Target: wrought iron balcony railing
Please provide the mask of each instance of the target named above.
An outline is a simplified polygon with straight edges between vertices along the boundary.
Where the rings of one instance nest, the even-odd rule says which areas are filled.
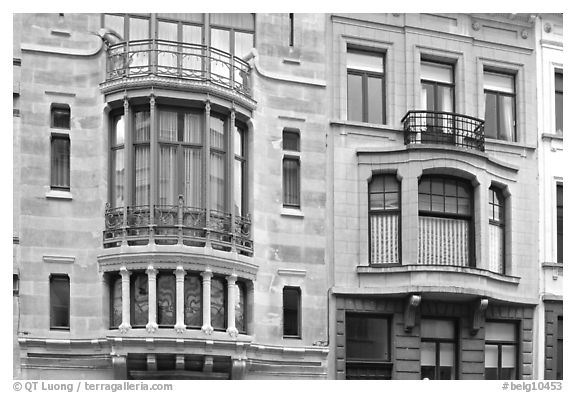
[[[484,129],[484,121],[480,119],[455,113],[445,112],[438,112],[419,110],[410,110],[402,119],[406,145],[411,144],[439,144],[450,145],[484,151],[484,142],[485,138]]]
[[[209,81],[217,85],[231,89],[246,96],[250,95],[248,80],[249,65],[241,59],[218,49],[204,45],[192,44],[160,40],[139,40],[116,44],[108,47],[106,80],[110,81],[128,77],[138,77],[151,75],[197,81]]]
[[[129,246],[155,244],[164,245],[182,245],[194,247],[207,247],[227,251],[236,251],[245,255],[252,255],[253,249],[253,243],[251,239],[251,222],[250,217],[236,216],[233,222],[231,214],[211,210],[208,218],[205,209],[180,205],[153,205],[153,216],[150,211],[150,206],[131,206],[116,208],[106,208],[105,215],[105,229],[103,233],[103,240],[104,248],[118,247],[124,244]]]

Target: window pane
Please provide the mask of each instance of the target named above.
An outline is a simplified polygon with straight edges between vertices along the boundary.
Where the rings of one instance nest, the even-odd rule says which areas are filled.
[[[62,277],[54,276],[50,278],[50,324],[51,328],[69,328],[70,326],[69,318],[70,296],[70,283],[68,277]]]
[[[556,189],[557,205],[557,259],[558,263],[563,263],[563,185],[557,185]]]
[[[234,139],[234,151],[235,155],[240,157],[244,157],[245,153],[245,148],[244,133],[243,129],[239,128],[235,126]]]
[[[119,145],[124,143],[125,137],[125,128],[124,117],[125,116],[121,115],[114,118],[114,135],[112,144],[115,145]]]
[[[211,322],[212,326],[216,329],[226,329],[226,309],[225,304],[226,289],[224,281],[221,279],[212,279],[211,284]]]
[[[372,123],[381,124],[383,123],[384,116],[383,111],[383,79],[381,78],[367,77],[367,86],[368,90],[367,94],[368,104],[368,122]]]
[[[434,319],[422,318],[421,321],[421,336],[427,338],[442,338],[451,339],[455,338],[455,329],[454,322],[449,320],[438,320]]]
[[[164,146],[160,145],[159,168],[159,205],[175,205],[178,203],[177,188],[176,184],[177,180],[177,167],[176,146]]]
[[[159,113],[159,139],[165,141],[177,141],[178,137],[178,113],[161,110]]]
[[[300,151],[300,140],[300,135],[296,132],[284,131],[283,134],[283,148],[284,150],[295,151]]]
[[[432,209],[430,210],[437,212],[444,212],[444,196],[432,195]]]
[[[516,365],[516,346],[514,345],[502,345],[502,367],[505,368],[514,368]]]
[[[495,345],[486,344],[485,347],[485,367],[488,368],[497,368],[498,366],[498,347],[499,346]]]
[[[210,146],[221,150],[225,150],[225,121],[221,119],[212,116],[210,119]]]
[[[556,132],[562,133],[563,129],[563,73],[555,73],[555,124]]]
[[[235,41],[234,56],[242,58],[249,54],[253,46],[253,33],[235,32]]]
[[[348,88],[347,92],[348,112],[348,120],[357,121],[363,121],[363,111],[362,82],[362,76],[352,74],[348,74]]]
[[[455,364],[455,347],[454,343],[440,343],[440,366],[454,366]]]
[[[426,194],[419,194],[418,205],[419,203],[419,210],[426,211],[430,211],[431,209],[431,199],[430,195]]]
[[[516,342],[516,325],[512,323],[498,322],[486,322],[486,328],[485,339],[493,341],[509,341]]]
[[[382,193],[377,193],[375,194],[370,194],[370,210],[374,211],[375,210],[383,210],[384,208],[384,194]]]
[[[132,326],[145,326],[148,322],[148,276],[144,273],[137,273],[133,275],[132,286],[132,293],[131,310],[132,308],[131,322]]]
[[[117,33],[122,37],[124,37],[124,16],[113,15],[105,14],[104,19],[104,25],[105,27],[115,31]]]
[[[385,209],[388,210],[394,210],[399,208],[399,194],[396,192],[390,192],[392,193],[387,192],[386,194],[385,192]]]
[[[514,103],[514,97],[500,96],[499,101],[500,108],[499,109],[499,120],[498,118],[499,134],[498,139],[507,141],[511,141],[515,140],[514,135],[515,112]]]
[[[421,64],[421,79],[439,82],[449,83],[453,83],[453,77],[452,66],[450,65],[443,64],[423,61]]]
[[[508,93],[514,93],[514,76],[510,75],[502,74],[498,73],[484,72],[484,89]]]
[[[454,98],[453,100],[453,88],[444,86],[438,86],[438,100],[439,100],[437,108],[438,111],[449,112],[453,112],[454,108],[453,107]],[[446,126],[450,126],[447,123]]]
[[[203,322],[202,313],[202,283],[200,277],[192,274],[188,274],[185,276],[184,287],[184,323],[188,326],[201,327]]]
[[[390,360],[389,336],[390,335],[388,319],[374,316],[366,316],[355,314],[346,314],[346,359],[352,359],[375,360]]]
[[[183,34],[183,42],[191,44],[198,44],[198,45],[202,44],[202,28],[199,26],[187,25],[183,25],[182,28]]]
[[[426,366],[436,366],[436,344],[433,342],[421,342],[421,365]]]
[[[246,332],[246,312],[245,314],[246,306],[246,290],[245,285],[241,282],[236,282],[236,288],[237,292],[235,310],[235,325],[239,332]]]
[[[51,167],[51,187],[70,189],[70,139],[66,136],[53,136],[51,143],[51,158],[52,162]]]
[[[385,191],[388,192],[399,191],[399,182],[395,176],[391,175],[386,175],[388,176],[384,176]]]
[[[210,173],[211,197],[211,209],[223,212],[226,210],[225,203],[225,154],[211,152],[210,157],[211,162]]]
[[[497,98],[495,94],[486,92],[485,95],[485,117],[484,115],[485,123],[485,133],[487,138],[497,139],[497,133]]]
[[[348,51],[347,56],[347,68],[352,68],[352,69],[383,73],[384,69],[383,55],[378,53],[363,52],[355,51]]]
[[[150,140],[150,112],[135,112],[135,142],[146,142]]]
[[[137,40],[144,40],[150,38],[149,27],[149,19],[134,18],[130,18],[130,26],[129,31],[130,37],[128,38],[132,41]]]
[[[149,146],[136,146],[135,149],[135,202],[137,206],[149,204],[150,175],[149,171],[150,165],[150,151]]]
[[[176,23],[170,22],[158,21],[158,39],[163,40],[175,42],[178,41],[178,24]]]
[[[426,179],[422,179],[419,184],[419,193],[425,193],[429,194],[431,191],[431,183],[429,178],[424,178]]]
[[[300,163],[298,158],[284,158],[283,163],[283,195],[284,205],[295,206],[300,206]]]
[[[239,160],[235,160],[235,164],[234,177],[235,175],[234,184],[234,196],[235,214],[239,214],[240,216],[244,216],[243,202],[244,184],[244,163]]]
[[[121,278],[118,274],[112,281],[111,292],[111,303],[112,301],[111,310],[111,328],[118,328],[122,322],[122,282]]]
[[[465,215],[470,215],[470,201],[466,198],[458,198],[458,206],[457,208],[458,214]]]
[[[454,180],[446,179],[445,184],[445,195],[450,196],[455,196],[457,195],[456,191],[457,191],[456,183]]]
[[[57,128],[70,129],[70,108],[52,108],[51,112],[52,116],[52,127]]]
[[[369,184],[369,192],[372,193],[380,193],[384,192],[384,182],[385,176],[374,176]]]
[[[183,149],[184,155],[184,205],[194,207],[202,207],[202,196],[203,192],[201,184],[203,171],[202,162],[202,148],[186,148]]]
[[[223,51],[227,53],[231,53],[230,44],[230,31],[221,29],[211,28],[210,33],[211,31],[211,46],[215,48]]]
[[[445,200],[445,212],[447,213],[451,213],[455,214],[458,212],[457,209],[457,199],[454,197],[446,197]]]
[[[187,143],[202,144],[202,115],[195,113],[184,113],[184,120],[183,141]]]
[[[300,315],[299,317],[300,309],[300,291],[296,288],[283,288],[283,336],[300,336]]]
[[[112,207],[119,207],[124,206],[124,178],[125,174],[124,165],[124,149],[117,149],[112,151],[113,168],[112,183],[112,196],[111,201]]]
[[[159,325],[174,325],[176,322],[176,284],[174,275],[170,273],[163,274],[158,274],[157,281],[157,302],[158,312],[157,316]]]

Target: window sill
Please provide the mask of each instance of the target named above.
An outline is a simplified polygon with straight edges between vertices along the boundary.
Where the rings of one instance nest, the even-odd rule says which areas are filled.
[[[563,141],[563,133],[543,133],[541,136],[542,140],[556,140]]]
[[[303,338],[300,336],[285,335],[284,334],[283,339],[289,339],[293,340],[294,339],[300,340]]]
[[[303,218],[304,216],[300,208],[296,208],[282,207],[281,214],[282,216],[301,217]]]
[[[52,189],[47,192],[46,191],[45,197],[49,199],[51,199],[72,200],[73,198],[71,191],[57,190]]]

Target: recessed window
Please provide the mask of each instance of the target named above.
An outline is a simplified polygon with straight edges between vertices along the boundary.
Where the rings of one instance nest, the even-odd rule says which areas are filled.
[[[563,184],[557,184],[556,189],[556,208],[557,218],[556,222],[557,228],[557,263],[563,263]]]
[[[563,72],[555,72],[555,127],[557,133],[562,134],[563,132]]]
[[[284,287],[283,292],[283,336],[290,338],[301,338],[301,293],[300,288],[294,287]]]
[[[559,317],[557,321],[557,340],[556,363],[556,380],[563,380],[563,317]]]
[[[19,294],[19,275],[17,274],[13,274],[13,294],[14,296],[18,296]]]
[[[176,286],[175,275],[171,272],[161,272],[157,274],[156,281],[157,291],[156,289],[157,307],[157,322],[160,327],[171,327],[175,325],[176,321]]]
[[[51,189],[70,190],[70,140],[68,135],[64,134],[51,134]]]
[[[433,380],[447,380],[456,379],[456,325],[454,321],[448,320],[421,318],[421,378]]]
[[[225,279],[221,277],[213,277],[211,280],[211,296],[210,300],[211,308],[211,324],[214,329],[222,331],[227,328],[227,284]]]
[[[504,274],[505,272],[504,254],[505,234],[505,214],[504,197],[502,191],[498,188],[493,186],[489,188],[489,207],[488,211],[489,215],[489,270]]]
[[[385,263],[399,263],[399,227],[400,205],[400,184],[395,175],[375,175],[368,185],[369,195],[370,247],[370,263],[374,264]]]
[[[346,339],[346,379],[391,379],[392,362],[391,364],[391,329],[390,320],[387,316],[380,315],[357,313],[346,313],[345,331]]]
[[[300,135],[298,131],[290,130],[283,130],[283,148],[284,152],[283,165],[283,204],[285,207],[296,208],[300,208]]]
[[[484,78],[485,112],[485,133],[487,138],[497,139],[507,141],[516,141],[516,104],[515,81],[514,75],[488,71],[484,71]]]
[[[130,320],[131,326],[140,328],[145,327],[149,321],[148,316],[148,309],[149,305],[148,300],[149,291],[148,276],[145,272],[141,271],[139,272],[133,272],[130,276],[131,283],[130,294]]]
[[[50,275],[50,329],[55,330],[70,330],[70,281],[68,275]]]
[[[247,331],[247,303],[246,298],[247,292],[245,283],[241,281],[237,281],[236,284],[237,293],[235,309],[235,326],[238,331],[245,334]]]
[[[518,379],[518,368],[517,364],[518,352],[518,327],[516,323],[506,322],[486,322],[485,329],[485,379],[490,380],[511,380]]]
[[[421,61],[421,104],[424,109],[435,112],[454,112],[454,74],[453,65],[449,64],[427,61]]]
[[[65,104],[52,104],[51,109],[51,128],[70,129],[70,107]]]
[[[385,86],[384,53],[372,52],[354,49],[349,48],[347,52],[347,96],[348,120],[379,124],[383,124],[386,120],[385,105]]]
[[[294,15],[293,13],[289,13],[289,45],[290,47],[294,46]]]

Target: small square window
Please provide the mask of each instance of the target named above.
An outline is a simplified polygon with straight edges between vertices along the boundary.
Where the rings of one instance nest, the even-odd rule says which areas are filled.
[[[289,151],[294,151],[299,152],[300,150],[300,136],[298,131],[288,130],[284,130],[283,133],[283,149]]]
[[[70,129],[70,108],[68,105],[60,104],[53,104],[51,107],[51,128]]]

